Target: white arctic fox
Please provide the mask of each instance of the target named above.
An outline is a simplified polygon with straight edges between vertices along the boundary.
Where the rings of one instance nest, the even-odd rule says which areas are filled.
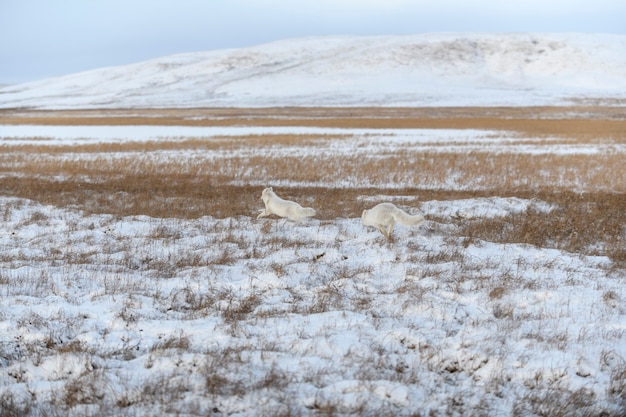
[[[265,209],[260,210],[260,213],[256,219],[274,214],[280,217],[285,217],[291,220],[299,222],[308,217],[315,216],[316,212],[313,208],[304,208],[297,203],[292,201],[285,200],[277,196],[271,187],[268,187],[263,190],[261,197],[265,205]]]
[[[368,210],[364,210],[361,217],[364,225],[376,227],[385,237],[388,241],[391,238],[395,224],[399,224],[407,226],[416,226],[420,224],[424,221],[424,217],[420,214],[412,215],[408,214],[391,203],[381,203]]]

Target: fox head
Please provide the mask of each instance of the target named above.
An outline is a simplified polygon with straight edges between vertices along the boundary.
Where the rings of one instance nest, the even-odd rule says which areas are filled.
[[[264,189],[262,193],[261,199],[264,201],[268,200],[270,197],[270,196],[274,194],[272,187],[268,187]]]

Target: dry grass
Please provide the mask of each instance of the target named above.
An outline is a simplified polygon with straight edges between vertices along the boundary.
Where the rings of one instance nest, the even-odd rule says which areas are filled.
[[[572,107],[560,108],[320,109],[219,109],[33,112],[0,112],[0,123],[63,124],[252,125],[303,125],[336,127],[494,129],[512,131],[511,148],[493,152],[488,144],[465,153],[434,146],[428,150],[397,147],[375,155],[360,151],[358,144],[347,143],[348,152],[335,152],[328,146],[350,140],[349,136],[270,135],[218,138],[188,138],[175,140],[49,146],[44,139],[31,144],[4,143],[0,149],[1,193],[35,200],[56,206],[78,206],[87,212],[126,215],[144,214],[154,217],[196,218],[207,214],[220,218],[255,215],[261,204],[259,197],[263,186],[270,184],[296,184],[281,186],[281,195],[315,206],[319,218],[358,217],[363,207],[360,197],[385,193],[412,196],[421,201],[498,195],[540,199],[560,207],[550,215],[529,212],[509,219],[462,223],[464,236],[503,242],[522,242],[571,250],[604,252],[620,263],[626,262],[625,237],[626,175],[623,152],[577,153],[517,153],[514,146],[528,143],[529,135],[537,146],[626,144],[626,121],[617,107]],[[164,152],[176,152],[164,158]]]
[[[460,223],[462,230],[461,234],[469,239],[476,238],[497,242],[507,242],[526,243],[541,247],[554,247],[574,252],[607,254],[615,261],[623,265],[626,258],[625,237],[626,212],[622,209],[626,206],[626,198],[625,194],[603,193],[582,194],[562,192],[538,196],[558,206],[557,210],[548,214],[531,211],[501,219],[480,220]]]
[[[585,132],[614,132],[623,137],[625,119],[622,107],[600,106],[575,106],[561,107],[552,106],[548,107],[488,107],[384,108],[313,108],[300,107],[290,108],[224,108],[111,110],[107,109],[62,111],[31,111],[9,110],[0,111],[0,124],[85,125],[138,125],[215,126],[246,125],[253,126],[302,126],[396,128],[445,128],[498,129],[548,133],[559,132],[574,134]]]

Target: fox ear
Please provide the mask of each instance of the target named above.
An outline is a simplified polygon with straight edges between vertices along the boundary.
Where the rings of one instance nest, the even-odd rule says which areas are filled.
[[[269,192],[270,191],[273,191],[273,188],[272,187],[268,187]]]

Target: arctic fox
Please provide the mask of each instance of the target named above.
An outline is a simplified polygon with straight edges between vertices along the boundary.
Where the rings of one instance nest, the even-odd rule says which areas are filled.
[[[395,224],[399,224],[407,226],[416,226],[420,224],[424,221],[424,217],[420,214],[412,215],[408,214],[391,203],[380,203],[371,209],[363,211],[361,216],[363,224],[366,226],[371,226],[375,227],[384,235],[387,240],[391,238]]]
[[[297,203],[292,201],[285,200],[277,196],[271,187],[268,187],[263,190],[261,197],[265,205],[265,209],[260,210],[260,213],[256,219],[274,214],[280,217],[285,217],[293,221],[300,222],[305,218],[315,216],[316,212],[313,208],[304,208]]]

